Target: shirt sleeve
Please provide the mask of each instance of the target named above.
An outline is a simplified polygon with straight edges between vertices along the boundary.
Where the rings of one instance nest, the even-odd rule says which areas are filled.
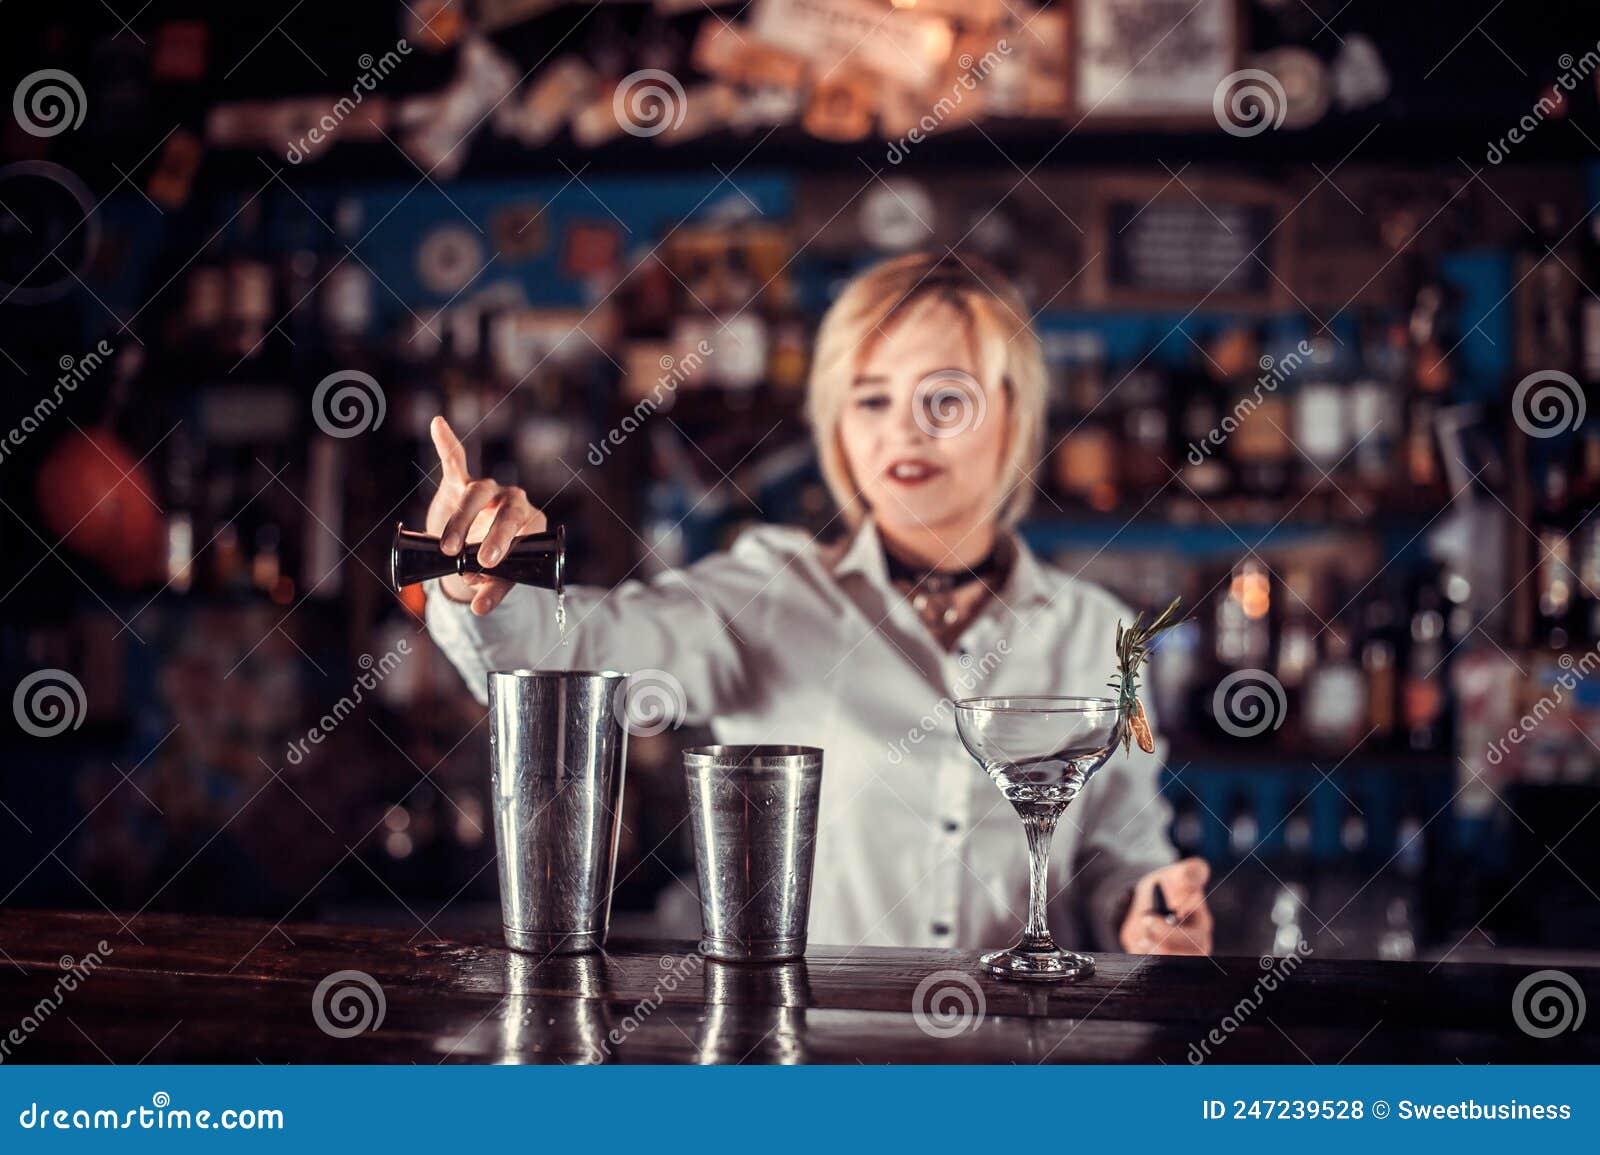
[[[507,669],[617,669],[651,681],[657,704],[666,698],[681,714],[677,721],[697,725],[735,706],[753,687],[745,672],[751,653],[739,631],[754,628],[763,613],[757,604],[774,576],[770,548],[754,533],[747,533],[730,552],[715,554],[684,570],[670,571],[648,581],[630,580],[610,589],[568,585],[565,596],[566,638],[556,622],[557,596],[550,590],[516,585],[493,611],[481,617],[443,593],[437,579],[425,582],[425,621],[431,636],[459,672],[479,704],[487,704],[487,673]]]

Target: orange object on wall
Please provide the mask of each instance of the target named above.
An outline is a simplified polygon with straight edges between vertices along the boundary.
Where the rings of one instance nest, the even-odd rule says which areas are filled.
[[[36,479],[36,502],[46,529],[76,553],[98,563],[113,581],[130,588],[165,581],[165,521],[153,480],[138,458],[107,428],[91,428],[66,434],[40,465]]]

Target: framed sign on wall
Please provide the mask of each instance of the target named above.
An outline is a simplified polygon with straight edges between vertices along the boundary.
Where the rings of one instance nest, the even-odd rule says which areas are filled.
[[[1090,124],[1159,121],[1179,129],[1214,120],[1213,99],[1220,81],[1240,67],[1244,37],[1240,0],[1074,0],[1070,29],[1075,117]]]
[[[1278,309],[1292,304],[1293,201],[1270,186],[1252,181],[1184,176],[1180,178],[1110,177],[1094,182],[1087,251],[1100,254],[1088,267],[1086,295],[1093,305],[1145,308]]]

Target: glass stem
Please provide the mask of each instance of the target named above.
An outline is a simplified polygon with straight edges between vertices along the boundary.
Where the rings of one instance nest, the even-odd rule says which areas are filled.
[[[1026,803],[1015,806],[1024,824],[1030,856],[1030,888],[1027,920],[1021,945],[1029,949],[1057,950],[1046,920],[1046,906],[1048,895],[1048,867],[1053,834],[1063,806],[1052,804]]]

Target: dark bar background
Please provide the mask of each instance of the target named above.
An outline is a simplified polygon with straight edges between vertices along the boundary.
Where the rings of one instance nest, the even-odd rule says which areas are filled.
[[[16,708],[0,720],[0,903],[374,921],[441,932],[496,920],[482,712],[383,578],[393,523],[419,526],[431,488],[426,420],[441,410],[471,429],[474,461],[527,488],[569,532],[570,581],[608,584],[704,556],[759,520],[836,528],[799,415],[804,360],[817,317],[846,275],[881,255],[909,200],[933,212],[920,243],[985,251],[1030,293],[1057,379],[1050,443],[1109,447],[1124,471],[1079,484],[1098,458],[1047,461],[1026,535],[1037,550],[1148,609],[1184,592],[1200,617],[1157,671],[1179,845],[1214,862],[1219,951],[1255,955],[1303,935],[1328,957],[1576,956],[1600,948],[1599,697],[1577,676],[1596,642],[1582,566],[1600,486],[1595,426],[1529,438],[1514,418],[1516,385],[1538,370],[1571,372],[1591,403],[1594,367],[1582,365],[1584,304],[1600,285],[1595,75],[1509,148],[1505,138],[1600,39],[1589,5],[1246,3],[1250,52],[1297,46],[1330,63],[1360,33],[1388,69],[1388,95],[1302,127],[1237,138],[1207,124],[1075,127],[1076,117],[949,128],[894,158],[883,139],[822,142],[797,127],[714,132],[672,146],[624,135],[585,149],[566,130],[534,149],[486,126],[431,175],[399,142],[342,125],[325,154],[208,144],[219,105],[340,95],[404,34],[414,46],[367,99],[398,103],[448,84],[458,61],[402,4],[187,3],[6,5],[5,92],[41,68],[80,79],[88,112],[77,129],[42,138],[6,119],[0,193],[7,301],[0,305],[0,422],[15,432],[64,379],[62,401],[0,458],[0,684],[17,696],[38,671],[68,671],[84,690],[61,733]],[[1197,395],[1219,416],[1255,370],[1305,338],[1319,366],[1285,384],[1283,420],[1316,403],[1346,415],[1364,379],[1393,407],[1395,436],[1334,463],[1297,452],[1271,470],[1230,457],[1224,485],[1203,499],[1185,462]],[[620,929],[688,935],[695,922],[678,750],[704,735],[671,730],[634,739],[616,921]],[[705,24],[741,20],[737,6],[660,16],[641,3],[540,11],[489,36],[527,85],[572,53],[615,73],[660,66],[695,83],[685,50]],[[1233,296],[1093,295],[1095,278],[1131,276],[1127,244],[1158,191],[1162,206],[1221,208],[1264,244]],[[1284,726],[1246,739],[1217,722],[1212,691],[1232,668],[1277,667],[1302,597],[1343,641],[1318,632],[1314,666],[1355,670],[1362,721],[1338,723],[1351,682],[1322,684],[1334,722],[1309,728],[1311,688],[1290,685]],[[744,309],[769,342],[751,385],[698,377],[612,449],[595,452],[687,340]],[[376,381],[384,416],[336,437],[315,418],[319,383]],[[1415,485],[1408,439],[1424,352],[1448,368],[1421,441],[1438,483]],[[196,539],[191,588],[166,586],[170,526],[187,515]],[[485,341],[520,324],[554,335],[523,360],[497,363]],[[1229,621],[1268,648],[1260,661],[1217,656]],[[1513,745],[1503,739],[1572,670],[1576,684]],[[1570,548],[1569,607],[1540,610]],[[348,713],[326,718],[373,667],[384,674]],[[1429,292],[1439,304],[1426,350],[1411,326]],[[434,17],[446,28],[476,12],[458,0]],[[230,303],[268,292],[266,318]]]

